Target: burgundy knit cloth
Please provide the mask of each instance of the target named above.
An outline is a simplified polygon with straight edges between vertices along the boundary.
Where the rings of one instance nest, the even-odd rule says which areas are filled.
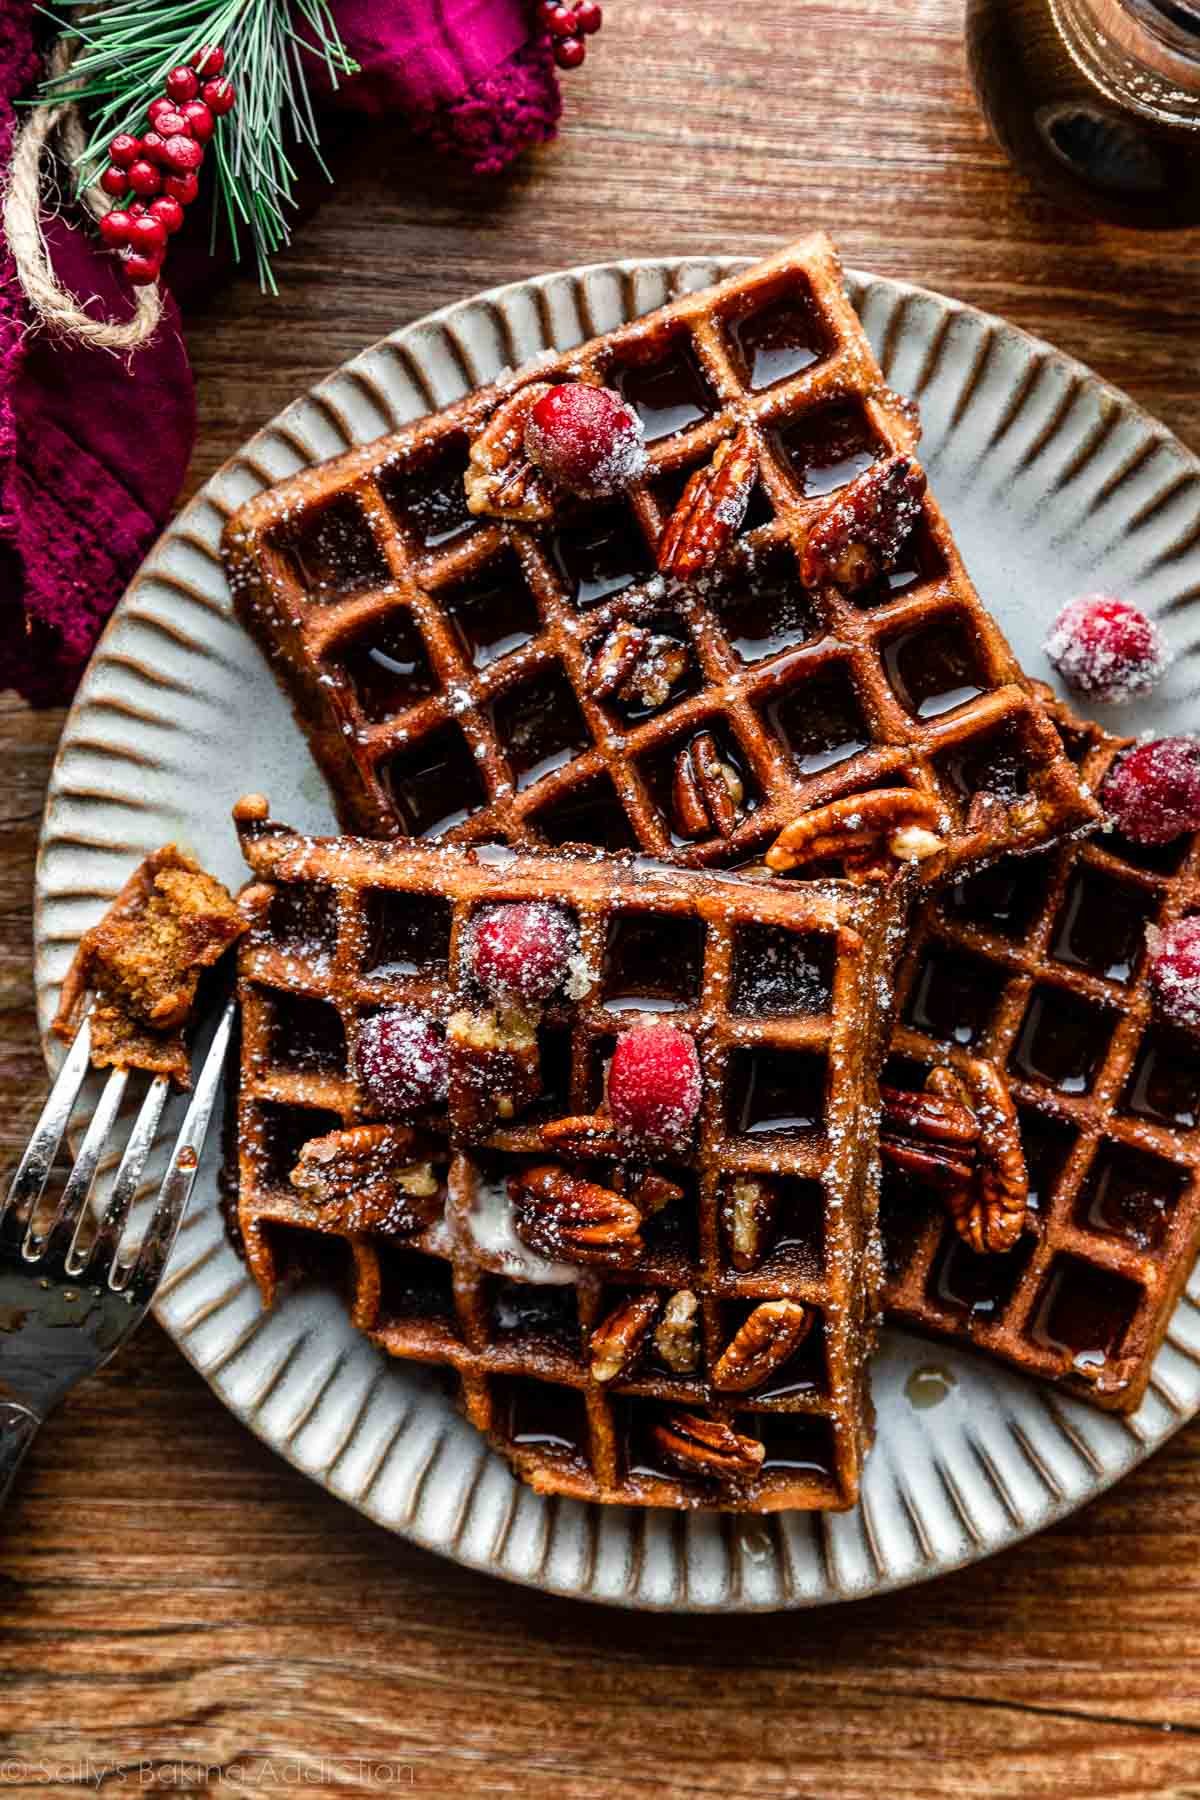
[[[175,302],[168,299],[161,328],[149,345],[127,357],[67,344],[45,331],[32,331],[7,248],[0,236],[0,687],[11,687],[37,705],[68,699],[110,611],[169,516],[187,467],[195,432],[193,385]],[[441,149],[463,157],[480,173],[496,172],[527,146],[551,137],[561,104],[547,44],[529,40],[529,12],[524,0],[334,0],[339,30],[362,71],[337,94],[338,103],[370,114],[402,112]],[[58,278],[100,317],[125,317],[132,308],[130,290],[91,230],[53,219],[45,228]],[[6,170],[19,117],[13,104],[38,77],[32,0],[0,0],[0,171]]]

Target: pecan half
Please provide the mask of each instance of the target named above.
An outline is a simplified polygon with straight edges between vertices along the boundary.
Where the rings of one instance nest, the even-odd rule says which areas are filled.
[[[662,1317],[654,1332],[655,1347],[664,1364],[677,1375],[693,1375],[699,1366],[700,1352],[697,1296],[688,1289],[674,1294],[668,1302]]]
[[[671,1204],[683,1198],[684,1189],[655,1170],[632,1170],[626,1171],[621,1180],[621,1190],[634,1200],[644,1218],[652,1216]]]
[[[804,814],[786,825],[766,854],[766,866],[779,873],[817,863],[838,860],[851,878],[870,879],[888,873],[897,862],[922,862],[942,850],[949,819],[939,798],[913,787],[879,789],[843,797]]]
[[[536,1019],[515,1006],[503,1009],[474,1011],[463,1009],[453,1014],[447,1024],[447,1041],[449,1054],[451,1112],[457,1126],[472,1136],[490,1130],[496,1121],[507,1122],[536,1100],[543,1090]]]
[[[290,1177],[292,1187],[322,1209],[322,1223],[355,1232],[375,1231],[401,1235],[419,1231],[433,1223],[441,1209],[441,1187],[421,1136],[407,1127],[368,1123],[335,1131],[305,1143]]]
[[[920,1093],[881,1087],[882,1110],[880,1144],[882,1154],[893,1166],[920,1178],[944,1193],[969,1189],[975,1175],[979,1124],[971,1107],[957,1094],[930,1090]]]
[[[979,1123],[978,1162],[975,1179],[967,1196],[949,1195],[947,1204],[959,1234],[976,1253],[1000,1254],[1014,1247],[1024,1226],[1028,1203],[1028,1174],[1015,1106],[1001,1073],[988,1060],[971,1058],[960,1073],[947,1067],[934,1068],[927,1081],[931,1092],[965,1097]]]
[[[678,752],[674,767],[672,794],[674,821],[682,836],[694,839],[711,835],[714,831],[724,838],[730,837],[736,828],[740,810],[745,798],[744,785],[736,769],[721,756],[719,745],[713,733],[704,730]]]
[[[628,1375],[636,1364],[648,1334],[659,1312],[661,1301],[655,1292],[635,1296],[618,1306],[593,1330],[590,1341],[590,1373],[596,1382],[607,1383]]]
[[[797,1302],[785,1299],[761,1303],[751,1312],[728,1344],[712,1369],[712,1385],[722,1391],[747,1392],[759,1387],[788,1360],[811,1331],[816,1316],[812,1309]]]
[[[801,559],[801,580],[808,586],[830,583],[849,593],[868,585],[895,565],[905,541],[919,517],[927,479],[909,456],[897,455],[876,462],[835,495],[809,528]]]
[[[922,1095],[882,1088],[881,1152],[888,1162],[937,1189],[960,1236],[976,1254],[1000,1254],[1014,1247],[1024,1226],[1028,1200],[1028,1176],[1015,1108],[1000,1072],[988,1061],[971,1058],[959,1070],[942,1064],[931,1069]]]
[[[625,621],[614,628],[592,656],[588,671],[588,685],[597,699],[616,698],[625,704],[655,711],[665,704],[673,688],[687,670],[690,658],[687,646],[676,639]]]
[[[660,1455],[685,1474],[736,1483],[754,1477],[765,1459],[765,1446],[757,1440],[736,1432],[724,1422],[689,1413],[674,1413],[652,1428],[652,1440]]]
[[[554,516],[555,493],[551,482],[527,455],[524,446],[525,428],[531,410],[552,387],[543,381],[521,389],[498,407],[481,434],[471,442],[464,481],[469,511],[474,514],[486,514],[503,519],[528,522],[546,521]]]
[[[736,534],[745,516],[758,469],[758,446],[750,428],[742,426],[732,438],[720,442],[709,464],[692,473],[659,542],[657,560],[661,573],[680,578],[694,577],[712,565]]]
[[[756,1267],[762,1259],[771,1236],[777,1202],[776,1190],[770,1183],[757,1177],[745,1177],[733,1182],[724,1199],[724,1216],[731,1261],[736,1271],[746,1272]]]
[[[634,1203],[614,1191],[573,1175],[558,1164],[537,1165],[509,1178],[508,1189],[513,1205],[513,1223],[516,1233],[528,1247],[551,1259],[629,1268],[644,1248],[640,1234],[641,1215]]]

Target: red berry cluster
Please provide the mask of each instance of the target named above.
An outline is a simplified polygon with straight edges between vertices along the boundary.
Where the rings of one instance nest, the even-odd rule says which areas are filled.
[[[136,286],[156,281],[165,256],[168,238],[182,227],[185,207],[196,198],[206,144],[214,133],[217,118],[232,110],[236,97],[233,84],[223,73],[226,56],[220,46],[200,48],[187,63],[171,70],[165,81],[166,94],[150,103],[147,113],[151,128],[139,138],[125,132],[111,140],[108,162],[99,184],[118,204],[98,222],[100,233],[106,244],[118,249],[125,275]]]
[[[586,53],[585,38],[599,31],[603,21],[602,7],[597,0],[578,0],[573,6],[558,0],[538,0],[537,13],[540,25],[551,35],[556,63],[564,70],[575,69],[583,63]]]

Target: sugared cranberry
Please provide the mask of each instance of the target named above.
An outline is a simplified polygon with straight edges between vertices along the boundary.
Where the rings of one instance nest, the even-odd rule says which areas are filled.
[[[185,174],[170,173],[166,176],[163,185],[163,193],[185,207],[196,199],[199,189],[198,176],[193,173]]]
[[[636,1026],[618,1038],[610,1066],[608,1082],[608,1104],[612,1118],[620,1131],[639,1139],[675,1144],[687,1138],[694,1125],[701,1101],[701,1075],[696,1045],[690,1036],[669,1023],[657,1022]]]
[[[556,65],[565,70],[577,68],[584,62],[586,55],[586,44],[582,37],[571,35],[556,38],[554,44],[554,54]]]
[[[142,157],[130,167],[128,174],[128,184],[136,194],[148,198],[158,193],[162,189],[163,181],[161,170]]]
[[[181,174],[194,173],[199,169],[204,157],[204,147],[190,135],[175,134],[164,141],[162,154],[165,165],[174,173]]]
[[[1122,703],[1149,692],[1167,667],[1167,646],[1157,626],[1139,609],[1128,602],[1100,593],[1073,600],[1060,612],[1044,645],[1045,652],[1071,689],[1101,702]]]
[[[195,69],[189,66],[181,65],[171,70],[166,77],[165,84],[167,95],[180,106],[195,98],[199,90],[199,78]]]
[[[232,82],[226,76],[218,79],[206,81],[201,91],[201,97],[215,116],[220,117],[232,110],[236,99],[236,91]]]
[[[112,140],[109,147],[109,156],[112,163],[119,167],[127,168],[138,158],[140,146],[138,139],[129,133],[120,133]]]
[[[1147,935],[1151,953],[1150,979],[1155,1008],[1170,1023],[1192,1030],[1200,1029],[1200,916],[1189,916],[1161,930],[1151,928]]]
[[[208,106],[199,100],[192,100],[183,109],[183,114],[187,127],[198,142],[207,143],[211,138],[215,129],[215,120]]]
[[[173,236],[184,224],[184,210],[178,201],[164,194],[153,201],[148,210],[150,215],[160,220],[166,232]]]
[[[367,1017],[360,1028],[356,1056],[357,1073],[373,1105],[386,1116],[408,1116],[444,1104],[448,1089],[448,1056],[445,1036],[432,1018],[412,1008],[392,1007]]]
[[[1191,831],[1200,830],[1200,740],[1189,737],[1174,737],[1148,741],[1134,746],[1115,762],[1101,786],[1100,798],[1119,831],[1132,842],[1144,845],[1164,845]]]
[[[101,174],[100,185],[104,192],[116,199],[126,195],[131,184],[129,171],[111,164]]]
[[[614,390],[580,383],[556,385],[533,408],[525,429],[525,453],[553,479],[572,492],[588,497],[614,494],[629,486],[643,472],[646,460],[643,423]]]
[[[201,77],[212,77],[220,75],[225,65],[225,54],[220,46],[205,46],[195,52],[189,60],[191,65]]]
[[[472,922],[467,939],[466,956],[468,970],[491,997],[542,1002],[566,981],[569,959],[577,948],[577,934],[571,917],[562,908],[545,901],[504,903],[485,908]]]
[[[129,211],[122,209],[114,209],[99,219],[98,228],[104,242],[113,247],[120,247],[130,242],[130,229],[134,221]]]
[[[128,280],[134,285],[148,285],[156,280],[160,272],[162,264],[161,254],[154,252],[147,254],[138,253],[128,249],[122,253],[122,266]]]
[[[603,12],[598,0],[582,0],[575,10],[576,31],[585,35],[592,35],[600,30],[603,22]]]

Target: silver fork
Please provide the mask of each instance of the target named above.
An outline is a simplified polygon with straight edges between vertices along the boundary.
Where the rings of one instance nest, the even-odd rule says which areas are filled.
[[[135,1253],[121,1260],[121,1243],[168,1096],[167,1077],[155,1077],[147,1091],[121,1157],[103,1217],[91,1240],[87,1236],[89,1195],[120,1110],[129,1074],[115,1069],[107,1079],[52,1218],[40,1232],[35,1225],[52,1166],[89,1067],[90,1023],[82,1022],[0,1208],[0,1504],[4,1500],[20,1462],[45,1418],[72,1386],[101,1367],[142,1320],[159,1285],[189,1199],[214,1106],[234,1019],[232,998],[222,1012],[196,1083],[146,1230]]]

